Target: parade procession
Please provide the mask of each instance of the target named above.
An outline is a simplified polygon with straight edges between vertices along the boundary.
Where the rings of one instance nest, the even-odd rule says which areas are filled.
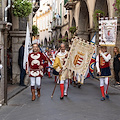
[[[0,0],[0,120],[74,120],[120,120],[120,62],[120,0]]]

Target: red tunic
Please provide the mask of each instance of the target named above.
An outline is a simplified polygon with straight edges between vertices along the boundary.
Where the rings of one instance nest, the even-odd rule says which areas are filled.
[[[101,56],[100,57],[100,68],[105,68],[109,67],[109,62],[105,62],[104,58]],[[108,56],[108,55],[109,54],[105,55]]]
[[[39,69],[40,66],[44,66],[44,63],[42,62],[46,61],[46,59],[44,55],[40,52],[36,53],[33,52],[29,54],[28,59],[28,67],[30,68],[30,72],[29,76],[32,77],[42,77],[43,75],[43,71]]]

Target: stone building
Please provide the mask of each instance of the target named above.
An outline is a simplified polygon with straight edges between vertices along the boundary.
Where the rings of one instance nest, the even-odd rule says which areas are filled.
[[[5,65],[3,65],[4,63],[4,58],[3,60],[4,56],[4,33],[6,32],[4,32],[6,27],[4,26],[6,26],[6,22],[4,22],[4,14],[3,16],[4,10],[2,6],[6,7],[6,0],[4,2],[1,0],[0,1],[0,63],[1,61],[0,65],[1,63],[3,67]],[[4,101],[4,68],[2,68],[0,71],[1,72],[0,85],[0,103],[3,103]]]
[[[57,45],[57,40],[58,38],[62,38],[64,36],[68,36],[68,31],[69,33],[68,29],[66,30],[69,26],[69,16],[68,18],[69,11],[67,11],[64,7],[64,0],[41,0],[40,8],[39,9],[36,13],[36,14],[33,19],[33,24],[38,26],[37,27],[39,28],[39,32],[40,38],[41,43],[43,43],[43,46],[52,46],[48,43],[51,41],[54,41],[54,45]]]
[[[71,34],[68,29],[70,27],[74,26],[77,28],[76,35],[77,35],[82,38],[89,41],[91,40],[96,31],[95,30],[95,26],[93,20],[93,14],[95,10],[100,10],[104,11],[105,15],[105,16],[109,17],[113,17],[117,15],[116,14],[113,7],[114,0],[53,0],[52,5],[52,16],[56,19],[52,19],[51,24],[51,39],[52,39],[56,40],[54,42],[56,46],[58,42],[57,40],[62,37],[67,35],[68,39],[71,39]],[[120,39],[119,28],[119,23],[118,21],[118,27],[117,38],[116,47],[117,45],[120,49],[120,44],[119,37]],[[113,48],[113,47],[108,47],[108,50],[113,57]],[[99,38],[98,31],[97,32],[97,36],[96,43],[98,44],[99,41],[98,36]],[[112,58],[111,62],[111,66],[112,74],[113,76],[113,68],[112,64],[113,58]],[[48,1],[50,0],[45,0]],[[39,12],[38,10],[37,12]]]
[[[20,79],[20,70],[18,64],[18,53],[19,49],[22,44],[22,43],[25,39],[26,35],[27,19],[27,18],[23,18],[15,17],[12,12],[12,0],[0,0],[0,59],[1,59],[0,61],[3,66],[3,67],[1,70],[0,88],[0,104],[5,102],[6,104],[7,96],[7,83],[15,84],[19,83]],[[31,34],[32,32],[32,16],[33,14],[31,13],[28,18],[29,20],[28,21],[30,32]],[[9,54],[11,57],[10,61],[11,61],[12,70],[10,71],[8,71],[8,64]],[[35,10],[36,12],[39,7],[38,4],[36,9],[36,6],[33,6],[33,12],[35,8]],[[36,3],[36,0],[33,1]],[[9,76],[11,75],[11,77]],[[32,0],[31,1],[32,3]],[[7,12],[4,12],[5,11]],[[10,73],[11,71],[11,74]]]
[[[53,32],[52,37],[57,41],[55,43],[59,45],[59,42],[57,40],[60,38],[67,37],[68,39],[69,33],[68,29],[69,27],[70,14],[68,13],[71,13],[67,10],[66,9],[64,6],[64,0],[55,0],[55,6],[58,6],[54,8],[55,10],[55,14],[56,20],[54,21],[53,19],[52,24],[51,30],[52,28],[52,34]]]
[[[77,29],[76,34],[80,37],[86,40],[90,41],[95,33],[95,28],[93,20],[93,15],[95,10],[100,10],[104,11],[105,15],[105,16],[110,17],[114,17],[116,16],[113,6],[114,0],[79,0],[81,1],[75,0],[64,0],[64,6],[70,13],[69,24],[70,28],[72,26],[76,26]],[[120,36],[119,31],[120,33],[119,28],[119,23],[118,25],[118,29],[117,38],[116,47],[117,45],[120,49],[120,42],[119,40]],[[112,77],[111,81],[112,80],[114,80],[113,67],[112,65],[113,59],[112,57],[111,63]],[[108,47],[108,50],[113,57],[113,48],[113,47]],[[98,44],[99,40],[99,35],[97,30],[97,35],[96,44]]]
[[[36,25],[38,27],[39,31],[40,41],[43,46],[46,47],[48,46],[50,41],[51,41],[51,22],[50,24],[52,17],[52,0],[48,0],[44,1],[46,0],[41,0],[40,3],[40,7],[38,11],[36,13],[33,19],[33,25]]]

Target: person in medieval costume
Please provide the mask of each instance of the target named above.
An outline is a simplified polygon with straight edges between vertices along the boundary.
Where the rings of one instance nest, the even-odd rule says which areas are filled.
[[[39,52],[39,49],[38,44],[34,43],[33,46],[33,52],[29,54],[28,58],[28,62],[26,66],[26,73],[29,74],[30,79],[31,83],[32,100],[33,101],[34,101],[36,97],[35,96],[35,86],[37,86],[37,96],[40,97],[41,80],[41,77],[43,77],[43,65],[44,67],[43,61],[46,61],[46,59],[44,55],[42,54],[44,53]]]
[[[67,58],[68,53],[65,49],[65,46],[62,42],[61,47],[61,49],[59,53],[57,55],[55,59],[55,61],[53,67],[57,72],[59,72],[60,86],[61,94],[60,99],[62,100],[64,97],[65,96],[69,95],[68,94],[68,79],[69,75],[68,77],[68,71],[62,71],[63,66],[65,62],[65,58]]]
[[[101,46],[101,49],[99,50],[99,54],[96,59],[96,62],[97,72],[100,78],[100,87],[102,95],[101,101],[104,101],[105,99],[105,97],[109,99],[108,90],[109,82],[109,78],[111,75],[110,66],[110,62],[111,56],[107,51],[107,47],[105,46]]]
[[[60,48],[57,49],[56,48],[54,53],[53,56],[54,62],[57,55],[60,51]],[[59,83],[59,76],[57,75],[55,75],[55,79],[54,81],[56,84],[56,81],[58,85]]]
[[[52,60],[51,62],[52,55],[51,48],[49,48],[49,49],[46,53],[47,58],[49,59],[47,69],[48,73],[48,77],[51,78],[51,67],[50,67],[52,64]]]

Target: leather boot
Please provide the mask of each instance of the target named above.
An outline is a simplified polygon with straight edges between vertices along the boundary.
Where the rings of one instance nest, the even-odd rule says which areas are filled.
[[[36,97],[35,96],[35,89],[32,89],[32,101],[34,101]]]
[[[40,89],[37,88],[37,96],[40,97]]]

